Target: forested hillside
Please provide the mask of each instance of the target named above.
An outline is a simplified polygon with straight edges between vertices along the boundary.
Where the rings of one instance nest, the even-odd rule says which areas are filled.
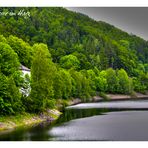
[[[92,96],[105,93],[110,93],[133,94],[135,91],[145,93],[148,89],[148,42],[141,38],[131,34],[129,34],[111,25],[100,21],[98,22],[85,15],[69,11],[63,8],[0,8],[0,12],[13,12],[14,15],[1,15],[0,18],[0,94],[0,114],[14,114],[21,111],[36,112],[44,111],[45,109],[54,107],[58,99],[80,98],[85,101]],[[20,63],[31,69],[31,79],[27,76],[23,78],[19,70]],[[27,89],[31,84],[31,91],[29,97],[23,94],[18,90],[21,88]],[[25,12],[29,12],[31,16],[23,17],[16,15],[20,10]]]

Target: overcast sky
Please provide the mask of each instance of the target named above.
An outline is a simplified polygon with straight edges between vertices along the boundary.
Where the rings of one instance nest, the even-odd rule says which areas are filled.
[[[67,8],[67,9],[85,14],[94,19],[100,21],[98,20],[104,21],[117,27],[129,33],[132,33],[145,39],[148,40],[148,6],[147,8],[131,7],[69,7],[71,8]]]

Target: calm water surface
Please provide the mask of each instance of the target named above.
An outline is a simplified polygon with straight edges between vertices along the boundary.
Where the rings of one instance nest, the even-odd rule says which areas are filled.
[[[3,141],[34,141],[86,141],[84,140],[91,141],[120,141],[148,141],[148,100],[144,100],[140,101],[121,101],[111,102],[89,103],[84,103],[72,106],[66,108],[63,114],[56,122],[51,124],[46,122],[28,129],[26,128],[20,128],[13,131],[6,131],[0,134],[0,140]]]

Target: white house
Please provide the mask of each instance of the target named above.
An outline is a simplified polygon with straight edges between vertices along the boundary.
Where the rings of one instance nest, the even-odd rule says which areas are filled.
[[[20,69],[23,73],[24,77],[27,73],[30,77],[30,69],[22,65],[21,64]]]
[[[25,75],[28,74],[29,78],[31,74],[30,69],[29,69],[26,67],[22,65],[21,65],[19,69],[22,71],[22,77],[24,77],[25,79],[25,83],[24,87],[20,88],[20,91],[24,96],[28,96],[29,95],[31,90],[30,83],[28,80],[27,78],[26,80]]]

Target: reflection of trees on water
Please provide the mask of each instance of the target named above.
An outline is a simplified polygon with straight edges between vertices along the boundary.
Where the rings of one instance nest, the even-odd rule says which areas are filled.
[[[56,123],[59,124],[63,122],[69,121],[74,119],[88,117],[95,115],[100,115],[108,111],[107,109],[97,109],[93,108],[95,109],[69,109],[65,110],[61,116],[57,121]]]

